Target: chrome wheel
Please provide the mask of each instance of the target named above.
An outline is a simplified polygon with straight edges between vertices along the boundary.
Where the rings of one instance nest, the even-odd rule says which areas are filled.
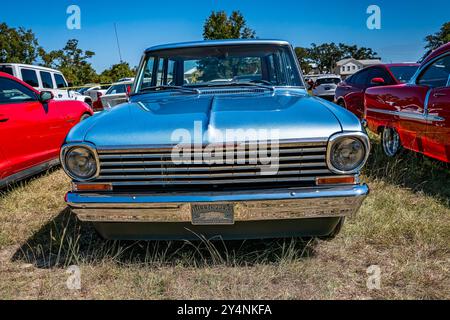
[[[382,140],[382,144],[384,153],[389,157],[393,157],[398,153],[401,148],[400,138],[397,132],[394,128],[385,128],[383,131]]]

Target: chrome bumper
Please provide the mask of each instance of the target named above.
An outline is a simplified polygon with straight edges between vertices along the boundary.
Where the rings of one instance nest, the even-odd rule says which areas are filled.
[[[234,204],[234,222],[253,221],[282,220],[353,216],[358,211],[369,192],[368,185],[351,186],[326,188],[267,190],[233,192],[182,194],[144,194],[140,195],[116,194],[68,193],[67,198],[68,205],[81,221],[100,222],[135,222],[176,223],[185,222],[190,223],[192,219],[191,208],[193,204]]]

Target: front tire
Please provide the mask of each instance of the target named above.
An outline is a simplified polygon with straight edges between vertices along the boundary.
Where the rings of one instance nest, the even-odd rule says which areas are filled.
[[[401,150],[402,148],[400,137],[398,133],[395,128],[391,128],[387,127],[382,132],[382,148],[385,155],[391,158],[395,157]]]

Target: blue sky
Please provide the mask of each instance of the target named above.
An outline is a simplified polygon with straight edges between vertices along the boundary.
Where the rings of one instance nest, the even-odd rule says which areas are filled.
[[[61,49],[69,38],[80,39],[80,47],[94,51],[96,55],[92,60],[94,67],[100,71],[119,61],[119,57],[115,37],[113,24],[117,23],[123,59],[136,66],[144,49],[157,44],[185,41],[198,40],[202,39],[202,25],[211,11],[225,10],[229,13],[233,10],[240,10],[247,20],[248,25],[256,31],[259,38],[282,39],[287,40],[297,46],[307,46],[312,43],[341,42],[374,48],[386,62],[415,61],[423,54],[424,37],[439,30],[443,23],[450,20],[450,0],[419,1],[357,0],[335,1],[323,0],[319,1],[287,0],[198,0],[184,1],[174,0],[158,1],[152,0],[140,1],[136,0],[118,1],[84,0],[45,0],[41,1],[26,1],[26,9],[22,8],[17,12],[17,1],[2,2],[0,14],[0,22],[6,22],[9,26],[30,28],[35,32],[42,46],[48,50]],[[66,25],[67,16],[66,8],[73,3],[81,7],[82,30],[67,30]],[[370,30],[366,27],[367,7],[373,3],[381,8],[382,18],[382,30]]]

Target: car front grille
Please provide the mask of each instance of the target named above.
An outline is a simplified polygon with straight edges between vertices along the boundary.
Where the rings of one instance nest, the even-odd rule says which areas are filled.
[[[244,149],[236,146],[223,148],[223,154],[232,152],[241,159],[245,158],[245,163],[223,164],[216,164],[210,165],[203,163],[177,164],[172,161],[172,148],[156,148],[112,150],[97,150],[100,161],[100,175],[97,179],[98,182],[112,183],[116,187],[160,186],[164,187],[171,186],[177,186],[185,188],[203,186],[211,187],[229,185],[237,187],[237,184],[253,186],[258,185],[293,184],[315,185],[317,177],[327,177],[335,175],[328,168],[326,162],[327,142],[309,142],[305,143],[283,143],[279,145],[278,160],[278,171],[267,175],[260,174],[264,171],[262,163],[255,164],[255,153],[248,146]],[[194,156],[199,149],[193,151],[192,160],[196,159]],[[269,148],[269,157],[271,156]]]

